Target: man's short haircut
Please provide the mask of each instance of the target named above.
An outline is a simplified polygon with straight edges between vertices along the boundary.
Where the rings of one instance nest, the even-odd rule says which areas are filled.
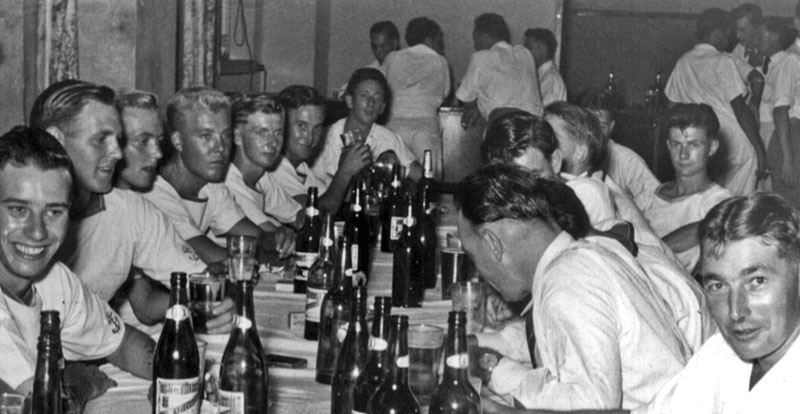
[[[441,27],[434,21],[426,17],[419,17],[411,20],[406,27],[405,34],[405,40],[408,46],[411,47],[422,43],[427,39],[436,37],[443,34],[442,33]]]
[[[762,22],[763,14],[762,9],[759,5],[752,3],[744,3],[737,7],[732,10],[731,13],[734,19],[734,22],[746,17],[750,23],[754,26],[759,26]]]
[[[115,91],[114,105],[120,113],[127,108],[137,108],[157,111],[160,109],[158,99],[155,94],[149,92],[128,88],[120,88]]]
[[[763,19],[762,24],[765,30],[771,34],[777,35],[780,49],[784,50],[791,46],[794,43],[797,36],[797,30],[793,27],[789,26],[785,21],[779,18],[771,17]]]
[[[590,88],[579,95],[576,101],[577,105],[592,112],[599,111],[606,111],[612,120],[615,118],[615,113],[618,108],[618,100],[616,99],[604,89],[594,88]]]
[[[553,153],[558,147],[558,142],[551,126],[541,118],[524,111],[518,110],[498,117],[488,125],[484,141],[481,145],[481,153],[485,162],[502,162],[509,163],[521,156],[530,146],[541,152],[547,160],[551,159]]]
[[[346,95],[353,97],[355,96],[355,91],[360,84],[366,81],[371,80],[376,82],[381,86],[384,96],[384,102],[388,104],[391,100],[391,90],[385,77],[381,71],[373,68],[361,68],[354,71],[348,82],[346,90]]]
[[[316,106],[325,109],[325,101],[321,94],[315,89],[309,86],[301,85],[292,85],[285,88],[279,93],[278,100],[279,104],[286,110],[296,110],[304,106]]]
[[[541,182],[547,180],[535,177],[530,171],[516,165],[496,163],[485,166],[469,175],[459,183],[454,199],[456,205],[465,219],[469,221],[472,226],[478,226],[504,219],[509,219],[527,222],[535,220],[541,220],[549,224],[555,222]]]
[[[65,150],[55,137],[43,130],[20,125],[13,128],[0,137],[0,172],[10,164],[16,167],[33,166],[43,170],[65,169],[72,174],[72,164]]]
[[[798,2],[795,8],[795,18],[796,18],[800,19],[800,0],[798,0]]]
[[[166,109],[166,121],[167,131],[169,134],[182,129],[185,125],[186,118],[185,114],[192,111],[204,110],[214,113],[218,113],[222,111],[230,111],[231,106],[230,99],[223,93],[217,90],[203,86],[185,88],[177,92],[169,102]]]
[[[730,32],[735,26],[735,22],[730,12],[728,12],[719,8],[711,8],[702,12],[698,20],[695,35],[697,41],[705,41],[714,31],[719,30],[726,34]]]
[[[499,41],[505,41],[510,43],[510,39],[511,37],[509,28],[503,17],[494,13],[485,13],[478,16],[474,21],[474,30],[481,34],[485,34]]]
[[[719,259],[724,248],[733,243],[752,237],[760,237],[765,245],[776,245],[780,257],[788,259],[795,263],[800,262],[800,212],[779,195],[772,193],[756,193],[748,196],[738,196],[725,200],[714,207],[699,224],[698,237],[701,248],[701,259],[711,256]]]
[[[525,38],[530,38],[537,42],[544,44],[547,48],[547,58],[551,61],[554,57],[558,46],[558,42],[553,32],[545,28],[530,28],[524,34]]]
[[[370,29],[370,36],[372,36],[381,33],[392,39],[399,41],[400,39],[399,31],[396,25],[392,22],[387,20],[388,21],[380,21],[373,24]]]
[[[718,139],[718,135],[720,127],[719,121],[713,109],[707,104],[683,104],[677,104],[669,109],[665,117],[665,129],[668,131],[674,128],[683,131],[690,127],[704,130],[706,135],[710,139]],[[669,133],[663,135],[668,139]]]
[[[589,111],[576,105],[563,101],[549,104],[545,109],[545,116],[554,116],[564,121],[566,130],[572,139],[588,147],[588,156],[589,174],[598,171],[605,170],[607,165],[608,151],[608,139],[602,131],[600,123],[596,116]]]
[[[70,129],[74,119],[90,101],[96,101],[108,105],[114,105],[114,91],[109,87],[88,82],[70,79],[53,83],[37,96],[31,109],[29,122],[32,127],[44,130],[52,126],[59,128],[65,135],[70,135]]]
[[[246,124],[248,117],[252,114],[260,112],[266,114],[274,114],[283,115],[283,110],[281,105],[272,97],[264,93],[256,94],[240,94],[235,97],[232,104],[232,120],[234,125]]]

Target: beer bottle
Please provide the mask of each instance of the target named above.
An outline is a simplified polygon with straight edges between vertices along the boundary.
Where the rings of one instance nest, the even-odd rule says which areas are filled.
[[[295,277],[295,293],[305,293],[307,279],[309,270],[316,259],[318,253],[320,236],[322,229],[322,221],[318,204],[318,191],[317,187],[309,187],[306,207],[304,213],[305,217],[303,226],[298,233],[296,239],[296,245],[295,249],[297,257],[296,261],[297,273]]]
[[[368,401],[383,381],[386,375],[387,367],[387,355],[391,318],[391,297],[375,297],[374,312],[371,333],[368,361],[355,383],[353,393],[353,413],[365,413]]]
[[[182,272],[172,272],[170,281],[171,289],[169,306],[155,352],[153,366],[153,382],[155,390],[155,399],[153,407],[153,414],[167,411],[178,413],[200,413],[202,391],[201,384],[199,355],[191,323],[186,289],[187,275]]]
[[[58,311],[42,311],[40,318],[40,334],[37,347],[38,354],[33,386],[32,409],[32,414],[60,414],[64,411],[62,405],[62,374],[64,367],[60,338],[60,315]]]
[[[354,293],[349,323],[346,330],[342,327],[339,334],[346,332],[341,349],[336,359],[335,371],[332,383],[332,398],[331,403],[332,413],[351,414],[354,404],[354,389],[355,381],[363,371],[367,361],[370,338],[366,320],[366,309],[367,289],[363,284],[359,284]]]
[[[237,304],[237,314],[236,325],[231,333],[226,347],[224,351],[220,368],[219,403],[220,407],[230,408],[230,414],[254,414],[267,412],[269,403],[268,398],[268,370],[263,349],[255,329],[256,323],[248,314],[248,310],[253,308],[253,290],[252,281],[248,280],[236,281],[241,300]]]
[[[422,307],[424,291],[422,276],[419,271],[418,261],[419,249],[419,240],[416,236],[417,229],[416,220],[413,213],[413,196],[409,191],[405,198],[406,213],[403,223],[403,232],[394,249],[393,258],[392,293],[393,307]]]
[[[366,413],[371,414],[420,413],[420,406],[409,385],[409,353],[407,341],[408,321],[408,315],[392,315],[391,320],[392,327],[390,337],[391,347],[389,353],[389,368],[386,378],[368,402]]]
[[[341,347],[341,342],[337,337],[339,329],[349,321],[352,297],[352,268],[349,241],[346,236],[342,236],[339,241],[339,246],[332,287],[325,295],[322,304],[318,337],[318,346],[316,368],[316,381],[325,384],[331,384],[335,366],[335,358]]]
[[[436,183],[433,178],[431,151],[425,149],[424,158],[424,176],[417,184],[416,207],[415,216],[418,220],[419,254],[417,258],[424,288],[435,288],[437,280],[436,267],[436,250],[437,246],[436,227],[436,221],[438,194],[436,188]]]
[[[402,204],[403,200],[401,180],[401,167],[395,164],[392,169],[392,180],[380,212],[381,232],[381,251],[385,253],[392,253],[394,245],[399,238],[400,232],[402,228]]]
[[[318,335],[321,309],[324,296],[331,287],[333,280],[335,254],[334,243],[334,227],[333,216],[326,212],[323,217],[323,233],[320,240],[318,254],[317,258],[309,271],[307,286],[307,295],[305,315],[305,319],[304,338],[308,340],[318,340]]]
[[[450,311],[448,321],[448,332],[445,353],[445,364],[443,380],[432,397],[429,413],[434,414],[479,414],[481,406],[479,395],[469,382],[469,364],[466,329],[466,313],[462,311]]]
[[[353,268],[354,274],[361,272],[368,281],[370,259],[369,261],[370,245],[369,224],[365,213],[366,203],[366,190],[364,181],[358,181],[354,187],[353,192],[353,199],[350,206],[350,213],[346,221],[344,230],[345,234],[351,241],[351,249]]]

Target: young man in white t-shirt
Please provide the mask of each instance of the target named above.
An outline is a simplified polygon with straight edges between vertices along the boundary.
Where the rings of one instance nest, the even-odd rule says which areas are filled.
[[[40,311],[51,310],[59,311],[62,349],[65,359],[76,361],[106,358],[111,363],[142,378],[150,378],[152,371],[153,340],[136,330],[125,326],[108,304],[84,286],[66,266],[52,260],[65,238],[69,222],[72,182],[70,157],[58,141],[46,132],[25,127],[17,127],[0,137],[0,251],[0,354],[4,357],[0,369],[0,380],[22,394],[28,394],[32,389],[36,364]],[[102,394],[115,383],[93,365],[69,364],[64,372],[64,384],[80,405]]]

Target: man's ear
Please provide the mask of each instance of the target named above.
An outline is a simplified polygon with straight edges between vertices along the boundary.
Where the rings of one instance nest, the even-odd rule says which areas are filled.
[[[488,228],[480,229],[480,236],[482,241],[483,247],[488,249],[491,256],[498,262],[502,262],[503,252],[503,245],[500,239],[494,231]]]
[[[348,108],[348,109],[352,110],[353,106],[353,97],[350,95],[346,93],[345,94],[345,101]]]
[[[719,147],[719,140],[717,139],[711,139],[709,143],[709,157],[713,156],[717,151]]]
[[[557,147],[552,154],[550,162],[554,173],[558,175],[561,171],[563,160],[563,155],[562,151]]]
[[[584,163],[587,159],[589,150],[587,144],[578,144],[575,148],[574,156],[572,162],[573,160],[574,165],[580,165]]]
[[[47,132],[57,139],[62,145],[63,146],[65,142],[65,135],[61,130],[61,129],[56,126],[50,126],[46,128],[46,132]]]
[[[239,127],[235,127],[237,128],[234,128],[234,142],[237,147],[242,147],[242,136]]]
[[[609,139],[612,134],[613,133],[616,122],[615,120],[611,120],[609,126],[609,137],[608,137]]]
[[[170,141],[177,152],[182,152],[182,143],[181,136],[180,132],[176,131],[170,135]]]

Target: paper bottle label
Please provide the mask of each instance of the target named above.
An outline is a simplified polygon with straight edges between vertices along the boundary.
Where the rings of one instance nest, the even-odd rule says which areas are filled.
[[[391,219],[390,232],[390,236],[391,240],[399,240],[400,236],[402,232],[402,227],[404,219],[403,217],[396,216],[392,216]]]
[[[179,414],[186,413],[199,414],[201,401],[200,398],[200,377],[196,377],[185,379],[169,379],[157,378],[156,383],[156,397],[155,395],[156,412],[160,414]]]
[[[401,356],[396,359],[396,364],[398,368],[408,368],[409,366],[409,359],[408,355],[403,355],[405,356]]]
[[[305,316],[307,321],[319,323],[320,319],[323,299],[327,290],[307,287],[307,298]]]
[[[318,252],[296,252],[296,256],[295,263],[297,267],[303,269],[307,272],[309,267],[311,267],[318,256]]]
[[[354,269],[359,269],[359,248],[358,244],[353,244],[351,247],[351,259],[353,266]]]
[[[378,351],[385,351],[388,347],[388,343],[385,339],[378,337],[370,336],[369,341],[369,350]]]
[[[319,215],[319,210],[311,206],[312,207],[307,207],[305,210],[305,214],[307,218],[312,218],[318,215]]]
[[[465,352],[460,354],[457,354],[447,357],[446,362],[447,366],[453,368],[459,369],[464,368],[468,368],[469,362],[468,356]]]
[[[182,321],[189,318],[190,312],[188,308],[182,305],[178,304],[173,306],[167,310],[165,318],[178,322]]]
[[[229,408],[228,414],[245,414],[245,398],[244,393],[231,391],[219,390],[219,406],[222,407]]]

